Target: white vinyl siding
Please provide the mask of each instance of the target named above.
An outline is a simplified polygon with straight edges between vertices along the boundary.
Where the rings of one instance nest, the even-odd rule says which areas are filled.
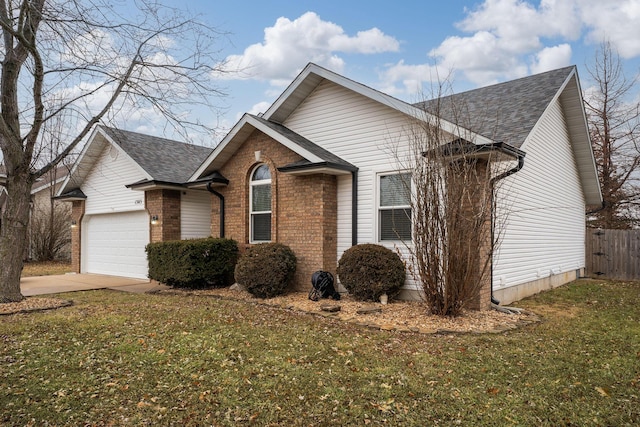
[[[202,191],[183,191],[181,195],[181,212],[180,216],[181,224],[181,239],[185,239],[202,238],[211,236],[211,193]]]
[[[349,175],[341,175],[337,177],[337,231],[338,229],[337,243],[338,259],[345,250],[352,246],[352,177]]]
[[[88,174],[81,188],[87,197],[85,207],[85,214],[92,214],[141,210],[145,210],[144,199],[144,192],[131,190],[124,186],[147,178],[140,168],[125,154],[109,144],[107,144],[99,156],[92,169]]]
[[[523,169],[502,182],[497,192],[499,203],[498,222],[505,225],[494,266],[494,289],[518,285],[562,273],[576,270],[584,266],[584,242],[585,224],[584,199],[570,144],[566,124],[558,101],[550,106],[522,148],[526,153]]]
[[[377,173],[384,171],[391,172],[401,169],[393,153],[401,140],[406,150],[406,136],[409,123],[407,116],[368,98],[325,80],[306,99],[285,122],[284,125],[336,155],[358,167],[358,243],[377,243],[376,221],[377,211],[375,207]],[[338,180],[338,260],[346,248],[351,247],[351,180],[348,176]],[[407,151],[399,151],[399,157],[405,155]],[[393,248],[393,243],[388,242],[384,245]]]

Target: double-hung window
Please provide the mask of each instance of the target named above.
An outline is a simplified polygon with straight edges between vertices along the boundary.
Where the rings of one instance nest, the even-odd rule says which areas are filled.
[[[411,173],[379,174],[378,215],[378,237],[380,241],[410,241],[412,236],[411,205]]]
[[[268,165],[262,164],[255,168],[251,175],[250,184],[250,242],[254,243],[271,241],[271,175]]]

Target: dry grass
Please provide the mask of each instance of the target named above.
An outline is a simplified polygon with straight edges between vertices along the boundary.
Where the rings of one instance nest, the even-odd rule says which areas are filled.
[[[25,262],[21,277],[56,275],[68,273],[72,271],[70,262],[66,261],[49,261],[45,262]]]
[[[345,322],[266,305],[193,295],[141,295],[103,290],[60,295],[73,300],[73,306],[51,311],[3,316],[0,327],[0,425],[152,425],[281,426],[340,425],[615,426],[640,425],[640,283],[580,281],[521,302],[521,306],[535,313],[548,306],[541,322],[498,334],[419,334],[376,330]]]

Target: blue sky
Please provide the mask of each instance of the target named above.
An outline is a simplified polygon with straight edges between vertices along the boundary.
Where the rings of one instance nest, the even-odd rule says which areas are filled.
[[[225,101],[228,107],[218,125],[227,129],[245,112],[257,113],[264,110],[310,60],[348,77],[407,101],[414,101],[429,93],[432,79],[449,75],[457,92],[573,64],[578,66],[584,90],[591,83],[584,63],[591,63],[599,43],[606,37],[619,52],[631,77],[640,68],[640,0],[554,0],[532,1],[510,0],[460,1],[326,1],[245,1],[241,2],[198,0],[187,2],[187,9],[218,29],[229,32],[227,39],[220,42],[220,57],[226,59],[230,70],[243,69],[242,73],[219,79],[229,95]]]

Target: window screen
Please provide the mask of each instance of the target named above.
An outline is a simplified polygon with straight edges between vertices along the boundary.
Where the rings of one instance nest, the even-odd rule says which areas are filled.
[[[412,224],[411,217],[411,175],[407,173],[383,175],[379,176],[379,240],[411,240],[411,235]]]

